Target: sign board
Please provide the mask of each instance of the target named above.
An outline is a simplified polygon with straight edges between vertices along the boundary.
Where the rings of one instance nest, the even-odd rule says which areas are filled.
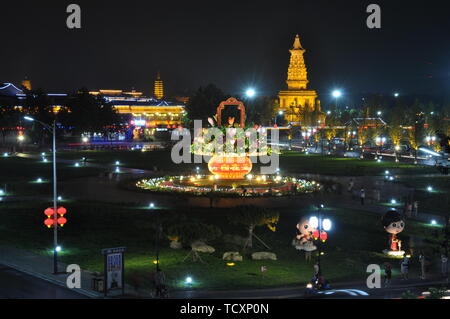
[[[127,249],[124,247],[115,248],[103,249],[102,252],[103,253],[105,262],[104,267],[104,284],[105,282],[104,291],[106,297],[109,290],[114,290],[121,289],[124,295],[124,253]]]

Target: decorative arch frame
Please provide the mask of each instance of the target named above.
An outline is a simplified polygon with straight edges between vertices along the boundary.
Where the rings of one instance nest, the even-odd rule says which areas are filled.
[[[227,106],[236,106],[237,108],[240,112],[241,117],[240,122],[240,126],[241,128],[245,128],[246,115],[245,106],[243,102],[239,101],[235,98],[231,97],[233,98],[230,98],[226,101],[221,102],[217,109],[217,123],[220,128],[222,125],[222,112],[225,108]]]

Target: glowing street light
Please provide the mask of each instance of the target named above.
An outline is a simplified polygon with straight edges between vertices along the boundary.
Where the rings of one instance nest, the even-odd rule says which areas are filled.
[[[433,187],[432,186],[428,186],[427,188],[428,192],[433,192]]]
[[[149,206],[150,209],[154,209],[155,208],[155,204],[154,203],[150,203]]]
[[[251,88],[250,88],[246,90],[246,95],[248,98],[252,98],[256,96],[256,92],[255,89]]]
[[[396,205],[397,203],[398,202],[394,199],[392,199],[391,202],[391,204]]]
[[[185,282],[186,284],[191,285],[193,282],[193,278],[191,276],[187,276],[189,277],[186,277]]]
[[[333,97],[336,98],[336,99],[341,97],[342,96],[342,92],[339,90],[334,90],[332,93]]]
[[[317,260],[319,268],[318,276],[322,276],[321,260],[321,256],[324,255],[322,251],[322,243],[326,242],[328,238],[327,232],[332,229],[332,221],[329,219],[323,219],[321,213],[321,212],[325,205],[318,205],[318,216],[313,216],[309,219],[309,223],[311,227],[315,230],[313,234],[313,239],[318,241],[318,253]]]
[[[53,121],[53,126],[50,125],[35,119],[29,116],[24,116],[24,120],[31,122],[36,122],[42,125],[46,129],[52,133],[53,139],[52,147],[53,163],[53,202],[54,220],[57,220],[57,182],[56,159],[56,120]],[[58,275],[58,264],[57,260],[58,254],[56,247],[58,247],[58,223],[55,223],[54,227],[53,236],[54,257],[53,260],[53,273]],[[38,183],[42,183],[42,179],[38,179]]]
[[[55,249],[56,252],[61,252],[62,251],[62,247],[61,246],[57,246]]]
[[[394,97],[397,98],[398,98],[400,94],[396,92],[395,94],[394,92]]]
[[[431,223],[431,225],[436,226],[437,225],[437,221],[436,220],[432,220]]]

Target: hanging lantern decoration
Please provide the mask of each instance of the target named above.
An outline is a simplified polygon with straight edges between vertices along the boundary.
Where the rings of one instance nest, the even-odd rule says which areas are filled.
[[[314,240],[315,240],[319,239],[320,235],[318,230],[316,230],[313,232],[313,236]]]
[[[53,208],[49,208],[45,210],[44,213],[49,219],[51,216],[54,216],[54,212]]]
[[[321,241],[325,243],[327,241],[328,237],[327,233],[326,232],[322,232],[320,235],[320,237]]]
[[[44,224],[49,228],[51,228],[54,224],[54,222],[55,224],[54,219],[48,218],[50,219],[45,220]]]
[[[65,227],[63,226],[67,223],[67,219],[63,217],[59,217],[57,221],[60,226],[63,227]]]
[[[57,213],[61,216],[64,216],[67,212],[66,208],[62,207],[61,207],[57,209]]]

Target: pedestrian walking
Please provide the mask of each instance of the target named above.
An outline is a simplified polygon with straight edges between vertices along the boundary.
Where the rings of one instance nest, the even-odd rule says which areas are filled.
[[[413,217],[417,217],[418,213],[418,206],[419,204],[416,200],[413,204]]]
[[[155,287],[156,293],[155,291],[155,296],[158,298],[165,298],[167,295],[167,291],[165,283],[166,280],[165,275],[161,270],[162,269],[157,269],[157,271],[154,278]]]
[[[385,262],[384,264],[385,278],[385,287],[389,287],[391,282],[392,276],[392,266],[389,262]]]
[[[447,256],[443,254],[441,256],[441,272],[444,277],[444,278],[448,278],[448,256]]]
[[[351,178],[348,184],[348,191],[351,195],[352,194],[354,186],[354,180],[352,179]]]
[[[315,263],[313,267],[314,271],[314,281],[316,281],[317,280],[319,276],[320,268],[318,263]]]
[[[419,257],[419,261],[421,266],[421,274],[420,278],[423,280],[427,279],[426,278],[425,270],[426,266],[426,261],[425,256],[422,252]]]
[[[408,277],[409,271],[409,267],[410,257],[409,255],[405,255],[400,264],[401,268],[401,272],[404,280],[408,280],[410,278]]]
[[[366,196],[364,188],[361,188],[360,194],[361,204],[362,205],[366,204],[365,203],[365,198]]]

